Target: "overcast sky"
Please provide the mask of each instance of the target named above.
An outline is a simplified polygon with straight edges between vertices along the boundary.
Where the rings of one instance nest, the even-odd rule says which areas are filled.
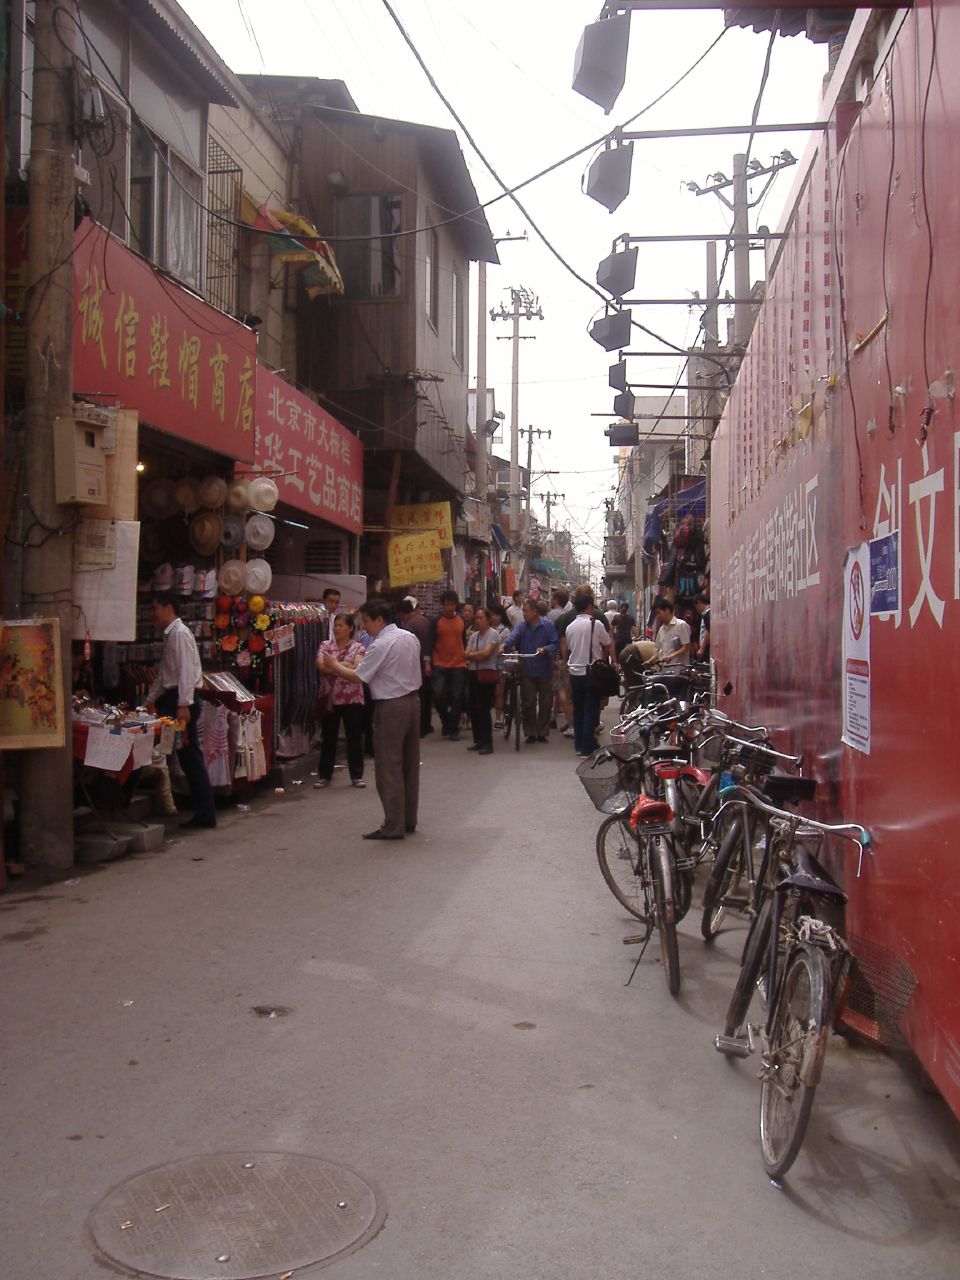
[[[720,11],[633,14],[626,86],[610,116],[571,89],[573,61],[582,30],[599,13],[600,0],[391,0],[394,8],[440,86],[501,178],[512,186],[606,132],[643,108],[694,61],[723,27]],[[488,271],[488,305],[509,304],[508,288],[522,284],[537,294],[546,319],[523,327],[537,338],[521,345],[519,423],[553,431],[534,447],[534,470],[555,469],[562,473],[535,481],[535,493],[550,489],[566,495],[554,512],[596,562],[603,534],[603,500],[615,485],[614,453],[603,434],[612,400],[606,379],[612,359],[586,333],[602,306],[552,256],[514,205],[505,198],[486,211],[494,235],[529,233],[527,242],[500,245],[501,266]],[[234,71],[344,79],[361,111],[449,128],[457,128],[401,38],[381,0],[227,0],[179,0]],[[725,230],[731,217],[714,195],[695,197],[684,185],[718,171],[731,174],[733,152],[744,149],[744,137],[642,142],[635,145],[631,194],[613,215],[580,191],[590,155],[574,160],[519,194],[533,218],[564,259],[591,282],[615,236]],[[732,29],[693,75],[632,127],[655,129],[750,123],[769,36]],[[759,118],[761,124],[814,119],[827,50],[798,37],[777,39]],[[701,245],[641,247],[636,296],[678,298],[704,288],[705,250]],[[634,316],[681,346],[697,335],[701,311],[658,305]],[[496,340],[509,326],[499,321],[488,329],[488,379],[508,420],[510,409],[510,343]],[[673,383],[680,361],[668,357],[630,362],[630,381]],[[801,157],[806,135],[758,135],[751,154],[764,163],[785,147]],[[778,177],[757,218],[775,228],[797,169]],[[461,147],[482,202],[501,191],[463,136]],[[475,283],[472,290],[471,381],[476,327]],[[753,260],[754,279],[762,272],[762,254]],[[507,434],[496,452],[509,457]],[[733,291],[732,268],[723,284]]]

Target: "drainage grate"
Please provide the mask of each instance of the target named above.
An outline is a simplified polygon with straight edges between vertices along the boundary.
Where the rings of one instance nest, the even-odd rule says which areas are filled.
[[[136,1174],[110,1191],[91,1212],[87,1225],[95,1249],[103,1258],[139,1276],[167,1280],[254,1280],[331,1262],[365,1244],[379,1231],[385,1216],[374,1187],[350,1168],[302,1154],[240,1152],[199,1156]]]

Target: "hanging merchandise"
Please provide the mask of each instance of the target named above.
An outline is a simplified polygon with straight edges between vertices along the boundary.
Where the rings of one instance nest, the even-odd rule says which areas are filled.
[[[175,495],[175,486],[173,480],[161,477],[148,484],[144,489],[141,500],[144,515],[155,520],[163,520],[176,513],[178,504]]]
[[[248,491],[249,505],[255,510],[261,512],[272,512],[276,506],[279,498],[279,491],[276,483],[273,479],[263,476],[259,476],[250,480],[248,484]]]
[[[228,513],[222,520],[222,531],[220,541],[226,551],[231,552],[238,550],[243,544],[245,529],[244,519],[242,515],[235,513]]]
[[[200,555],[207,556],[214,555],[220,543],[223,530],[223,520],[221,516],[212,511],[203,511],[193,517],[189,526],[189,537],[192,548]]]
[[[267,515],[256,512],[248,518],[244,531],[246,544],[254,551],[264,551],[273,543],[275,534],[275,522]]]
[[[227,496],[228,487],[226,482],[222,477],[215,475],[208,475],[200,483],[200,500],[203,507],[210,509],[215,509],[223,506]]]
[[[226,505],[231,511],[244,512],[248,510],[250,505],[247,480],[235,480],[229,487],[226,497]]]
[[[236,595],[244,590],[246,579],[246,567],[243,562],[237,559],[232,559],[225,562],[222,566],[219,573],[219,584],[224,593],[228,595]]]
[[[272,571],[268,562],[263,559],[254,559],[247,562],[245,569],[245,577],[244,582],[246,590],[250,593],[261,594],[268,592],[272,579]]]
[[[179,480],[175,485],[174,494],[177,506],[189,516],[198,511],[201,505],[201,488],[200,483],[195,477],[187,476]]]

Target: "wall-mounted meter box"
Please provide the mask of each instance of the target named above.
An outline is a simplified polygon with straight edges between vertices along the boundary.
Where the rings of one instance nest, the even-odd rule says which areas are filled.
[[[103,504],[106,500],[106,461],[104,449],[105,425],[72,417],[58,417],[54,423],[55,499],[60,504]]]

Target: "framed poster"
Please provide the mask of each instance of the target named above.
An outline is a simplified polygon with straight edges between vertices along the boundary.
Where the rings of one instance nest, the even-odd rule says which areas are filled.
[[[0,749],[63,747],[65,740],[65,724],[59,620],[55,618],[3,621],[0,633]]]

